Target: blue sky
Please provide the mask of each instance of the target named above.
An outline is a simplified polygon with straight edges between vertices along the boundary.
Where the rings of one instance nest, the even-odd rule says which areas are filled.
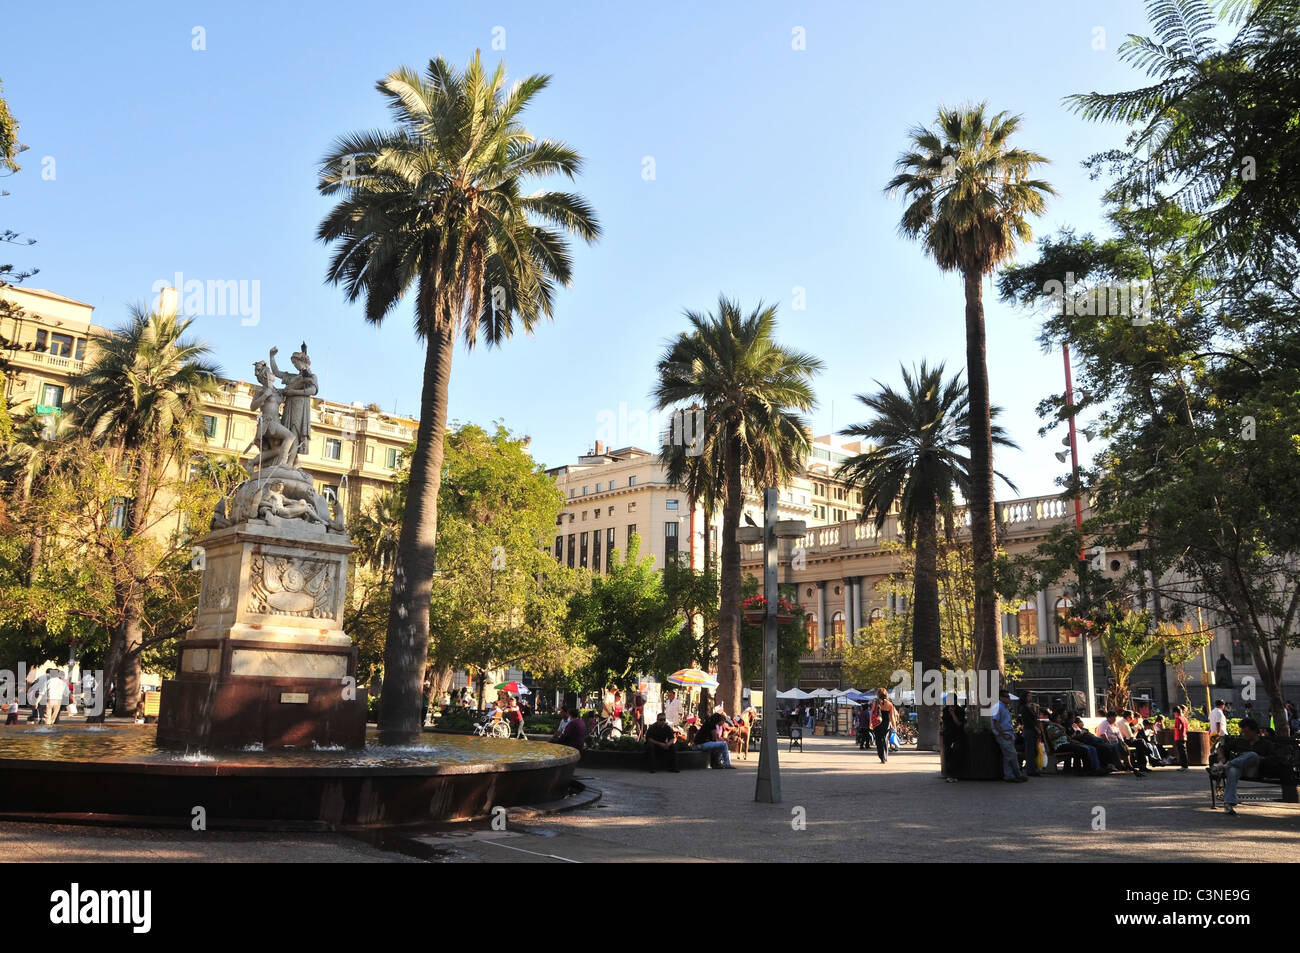
[[[29,282],[94,304],[97,322],[112,327],[163,278],[259,282],[260,321],[251,327],[233,315],[202,315],[196,325],[229,376],[244,377],[273,344],[285,351],[306,337],[327,397],[416,413],[422,364],[406,303],[376,330],[323,279],[329,252],[313,235],[329,204],[315,192],[316,164],[336,135],[389,124],[374,82],[400,64],[422,67],[435,54],[462,65],[477,48],[490,61],[504,57],[512,77],[543,71],[554,78],[524,117],[533,133],[569,141],[587,160],[577,187],[594,205],[605,232],[600,243],[576,246],[574,286],[559,296],[554,322],[493,350],[458,351],[453,367],[451,418],[487,424],[496,419],[533,438],[534,454],[549,466],[567,462],[593,444],[602,414],[647,411],[654,366],[668,338],[683,329],[682,309],[711,309],[721,291],[750,308],[760,300],[778,304],[781,340],[823,358],[813,429],[819,434],[864,419],[853,395],[899,379],[899,362],[946,361],[951,371],[965,364],[961,279],[940,273],[915,244],[897,236],[901,203],[881,194],[911,125],[931,121],[938,105],[982,100],[1025,117],[1018,143],[1054,160],[1042,173],[1060,192],[1034,230],[1098,230],[1102,183],[1089,181],[1080,160],[1122,142],[1122,129],[1083,122],[1061,103],[1070,92],[1132,88],[1141,78],[1114,55],[1125,34],[1149,32],[1141,6],[1129,0],[1035,6],[982,3],[454,4],[424,3],[358,4],[26,4],[6,12],[0,44],[0,79],[26,145],[22,173],[5,179],[0,222],[40,241],[4,257],[42,272]],[[1021,452],[1001,451],[997,463],[1026,494],[1053,493],[1060,437],[1038,438],[1034,405],[1062,386],[1061,354],[1040,351],[1033,315],[1002,305],[986,283],[991,391]],[[794,310],[795,288],[804,288],[805,309]],[[792,49],[798,27],[807,48]]]

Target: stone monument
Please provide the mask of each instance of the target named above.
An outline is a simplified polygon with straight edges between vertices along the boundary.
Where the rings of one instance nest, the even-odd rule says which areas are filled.
[[[316,491],[310,475],[296,467],[297,456],[308,447],[312,397],[318,389],[305,344],[291,359],[297,374],[282,373],[275,365],[276,348],[254,366],[258,387],[250,406],[258,413],[257,433],[245,452],[257,451],[247,465],[252,477],[235,487],[229,504],[220,502],[209,533],[201,540],[203,572],[196,624],[182,642],[176,679],[164,682],[157,736],[159,744],[172,747],[226,748],[262,744],[265,748],[327,746],[362,747],[366,720],[365,694],[356,692],[356,649],[342,628],[348,556],[354,549],[347,536],[341,502],[332,514],[329,500]]]

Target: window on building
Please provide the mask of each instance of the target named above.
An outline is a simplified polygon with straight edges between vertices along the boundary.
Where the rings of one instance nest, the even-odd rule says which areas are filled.
[[[326,484],[321,484],[319,491],[324,498],[329,502],[337,504],[339,497],[338,485]]]
[[[569,488],[568,495],[569,498],[574,498],[576,492],[574,488]]]
[[[218,421],[216,416],[212,415],[203,415],[202,420],[203,430],[206,438],[211,440],[217,438],[217,431]]]
[[[589,485],[584,485],[582,489],[582,495],[588,495],[590,489]]]
[[[1017,611],[1016,631],[1022,646],[1038,643],[1038,623],[1036,606],[1030,602],[1022,602]]]
[[[636,485],[637,480],[636,476],[630,476],[628,480],[628,486],[630,487]]]
[[[601,511],[600,507],[593,510],[593,519],[599,519]]]
[[[636,502],[629,502],[627,506],[628,512],[636,512]]]
[[[568,543],[567,564],[569,568],[574,568],[576,553],[576,543],[575,534],[568,534]]]
[[[1253,661],[1247,642],[1239,636],[1238,630],[1231,627],[1228,631],[1232,648],[1232,661],[1234,665],[1252,665]]]
[[[386,448],[386,466],[390,469],[398,469],[401,464],[401,450],[397,448]]]
[[[42,398],[40,403],[45,407],[55,409],[61,409],[63,406],[64,394],[64,387],[59,385],[49,384],[44,384],[42,388]]]
[[[325,443],[325,459],[332,460],[341,460],[341,453],[342,443],[340,439],[326,438]]]
[[[678,525],[674,522],[667,522],[665,525],[665,555],[670,556],[678,552]]]
[[[615,529],[612,527],[606,531],[606,548],[607,552],[612,553],[615,548]]]
[[[571,523],[576,520],[576,513],[569,512],[569,522]]]
[[[1073,642],[1077,640],[1077,637],[1071,634],[1062,639],[1061,618],[1069,615],[1073,605],[1072,601],[1067,597],[1062,597],[1057,599],[1054,606],[1055,618],[1055,626],[1058,642]]]
[[[555,557],[557,562],[563,562],[563,536],[557,536],[555,539]]]
[[[878,607],[872,609],[869,616],[869,622],[874,623],[878,621],[883,621],[884,617],[883,609]]]
[[[845,641],[845,619],[843,611],[837,611],[832,615],[831,626],[831,633],[833,641],[833,647],[836,649],[843,649]]]
[[[368,445],[366,448],[366,461],[369,463],[373,463],[375,458],[374,451],[375,449],[373,445]]]
[[[613,490],[615,487],[615,481],[611,480],[608,485],[608,490]]]
[[[579,565],[584,568],[588,566],[588,535],[587,531],[580,534],[580,558]]]
[[[608,506],[607,516],[611,518],[614,514],[614,506]]]
[[[128,499],[123,497],[116,497],[110,500],[109,526],[114,529],[123,530],[126,528]]]
[[[630,549],[632,536],[636,534],[636,524],[628,524],[627,531],[627,540],[626,547]]]
[[[805,618],[804,624],[807,641],[807,647],[810,652],[816,651],[818,647],[818,642],[819,632],[817,615],[809,613]]]
[[[671,510],[677,510],[679,507],[679,503],[678,499],[667,499],[666,502],[666,509]]]
[[[72,355],[74,340],[72,336],[60,333],[52,333],[49,338],[49,352],[52,357],[70,358]]]
[[[36,335],[35,350],[42,353],[48,349],[48,331],[44,329],[38,329]]]
[[[592,536],[592,570],[598,573],[601,571],[601,531],[593,531]]]
[[[556,525],[562,525],[564,520],[564,513],[560,513],[557,517],[556,521]]]
[[[74,354],[74,359],[78,361],[84,361],[85,357],[86,339],[77,337]]]

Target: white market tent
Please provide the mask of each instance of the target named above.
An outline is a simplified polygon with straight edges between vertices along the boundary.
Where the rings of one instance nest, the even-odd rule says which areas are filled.
[[[785,691],[777,693],[777,698],[784,700],[805,700],[818,696],[804,692],[796,687]]]

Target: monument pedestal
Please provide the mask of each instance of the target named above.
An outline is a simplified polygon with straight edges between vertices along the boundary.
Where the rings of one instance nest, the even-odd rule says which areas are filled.
[[[273,517],[247,520],[211,533],[200,541],[205,563],[196,624],[181,643],[177,677],[163,684],[157,741],[167,747],[230,748],[258,744],[264,747],[363,746],[367,712],[364,694],[356,689],[356,649],[342,628],[348,555],[355,549],[344,535],[303,520],[278,520]]]

